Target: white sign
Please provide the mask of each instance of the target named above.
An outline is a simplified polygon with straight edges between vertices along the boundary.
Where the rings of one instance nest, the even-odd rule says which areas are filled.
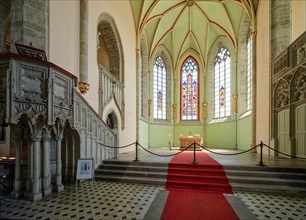
[[[78,180],[83,179],[93,179],[94,175],[94,162],[93,158],[83,158],[85,159],[80,159],[78,160],[77,171],[77,175],[76,179]]]

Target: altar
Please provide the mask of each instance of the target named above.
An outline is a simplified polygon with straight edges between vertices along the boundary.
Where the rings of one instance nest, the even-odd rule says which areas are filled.
[[[196,150],[202,150],[200,146],[198,146],[202,144],[202,138],[200,137],[196,137],[191,136],[187,137],[181,137],[180,140],[180,150],[182,150],[186,149],[187,146],[188,148],[187,150],[194,150],[194,146],[193,144],[195,141],[196,145]],[[190,147],[188,147],[189,145]]]

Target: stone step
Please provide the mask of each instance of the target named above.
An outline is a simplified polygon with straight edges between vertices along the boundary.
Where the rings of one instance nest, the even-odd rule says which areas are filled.
[[[269,172],[274,172],[291,173],[295,173],[306,174],[306,169],[304,168],[298,168],[280,167],[272,167],[264,166],[266,167],[256,166],[227,166],[229,165],[223,166],[223,168],[225,171],[240,171],[238,170],[245,171],[252,171]]]
[[[232,187],[233,191],[239,191],[256,192],[260,192],[275,193],[280,194],[278,193],[285,194],[306,195],[306,187],[295,187],[291,186],[271,185],[266,185],[258,184],[234,183],[230,183]]]
[[[305,187],[306,190],[306,181],[304,180],[295,179],[283,178],[266,178],[249,176],[231,176],[229,175],[227,176],[230,183],[237,183],[250,184],[255,183],[259,185],[265,185],[270,186],[268,185],[283,186],[290,186]]]
[[[299,168],[265,167],[253,166],[224,166],[228,181],[233,186],[233,190],[239,191],[250,191],[284,193],[291,193],[301,192],[302,194],[306,194],[306,173],[305,169]],[[167,180],[168,173],[168,163],[163,163],[126,161],[108,160],[103,162],[98,168],[95,173],[95,179],[99,180],[118,181],[149,184],[162,185],[164,186]],[[224,174],[223,170],[216,167],[211,167],[199,166],[196,170],[188,168],[193,165],[187,165],[187,168],[183,166],[180,165],[169,168],[175,173],[168,179],[178,184],[173,187],[181,187],[180,182],[184,180],[186,181],[195,182],[200,179],[209,177],[213,179],[219,177],[216,173]]]
[[[162,178],[166,179],[167,177],[167,172],[153,172],[155,171],[146,172],[138,170],[128,170],[122,171],[124,170],[106,169],[99,169],[94,173],[97,175],[111,175],[120,177],[121,176],[128,176],[141,177]]]
[[[97,175],[95,176],[95,180],[111,181],[118,182],[138,183],[146,184],[157,185],[165,186],[166,180],[165,178],[152,178],[144,177],[126,176],[122,176],[108,175],[104,174],[102,175]]]
[[[298,173],[282,172],[277,172],[265,171],[267,172],[259,171],[240,170],[226,170],[226,174],[229,176],[250,176],[254,177],[271,178],[278,178],[297,179],[301,179],[306,180],[306,174],[302,173]]]
[[[104,165],[100,165],[97,170],[104,170],[102,169],[111,170],[109,169],[118,170],[126,171],[130,170],[154,172],[166,172],[168,171],[168,167],[160,166],[142,165],[144,166],[138,165],[132,165],[114,164],[102,164]]]

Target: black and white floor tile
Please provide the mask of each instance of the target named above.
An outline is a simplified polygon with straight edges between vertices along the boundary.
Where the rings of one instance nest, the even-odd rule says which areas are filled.
[[[66,191],[46,197],[41,201],[33,203],[28,201],[20,200],[14,200],[7,197],[1,197],[0,210],[0,219],[95,219],[111,220],[128,219],[143,219],[156,196],[165,187],[139,184],[112,182],[95,181],[92,185],[92,181],[84,181],[76,188],[74,184],[64,186]],[[259,220],[265,220],[269,219],[306,220],[306,196],[279,195],[267,193],[235,192],[235,196],[237,196]]]

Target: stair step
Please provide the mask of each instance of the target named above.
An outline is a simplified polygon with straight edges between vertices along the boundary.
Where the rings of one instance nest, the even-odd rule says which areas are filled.
[[[194,174],[202,174],[219,175],[225,175],[225,171],[223,170],[207,169],[197,169],[199,170],[184,168],[174,168],[170,167],[169,166],[168,171],[173,172],[179,173]]]
[[[201,187],[206,188],[215,188],[230,189],[231,187],[231,185],[227,183],[216,183],[202,182],[186,181],[168,180],[167,181],[167,186],[171,187],[174,186],[179,186],[195,188]]]
[[[110,170],[108,169],[125,170],[123,171],[128,170],[147,171],[149,171],[156,172],[154,171],[161,172],[167,172],[168,168],[169,167],[160,166],[154,167],[156,166],[150,166],[132,165],[127,165],[129,166],[118,164],[102,164],[104,165],[100,165],[97,170],[101,170],[105,169]]]
[[[228,182],[228,178],[225,176],[203,175],[194,175],[182,174],[184,175],[178,174],[168,174],[168,180],[188,180],[193,181],[191,180],[200,181],[207,181],[224,182]]]
[[[166,181],[166,179],[162,178],[157,178],[137,177],[121,176],[105,175],[96,175],[95,178],[95,180],[112,181],[135,183],[140,183],[154,185],[160,185],[164,186]]]
[[[139,176],[143,177],[141,176],[156,178],[154,177],[163,178],[167,178],[167,172],[152,172],[154,171],[147,172],[136,170],[128,170],[124,171],[120,170],[104,169],[99,169],[95,171],[96,175],[106,175],[123,176],[135,176],[135,177]]]
[[[304,168],[299,168],[281,167],[270,167],[252,166],[223,166],[223,168],[226,172],[229,171],[240,171],[238,170],[245,171],[252,171],[269,172],[274,172],[291,173],[295,173],[306,174],[306,169]]]
[[[290,179],[272,178],[265,178],[249,176],[250,177],[244,176],[245,177],[237,176],[229,176],[228,174],[227,178],[228,177],[230,183],[246,183],[250,184],[255,183],[259,185],[259,184],[266,185],[277,185],[292,186],[296,186],[305,187],[306,185],[306,181],[304,180]]]
[[[231,183],[231,184],[233,191],[239,191],[258,192],[276,193],[287,194],[306,195],[306,187],[297,187],[289,186],[273,185],[269,185],[253,184],[235,183]]]
[[[296,179],[302,179],[306,180],[306,174],[302,173],[297,173],[279,172],[268,172],[256,171],[238,170],[227,170],[226,173],[229,176],[250,176],[254,177],[273,178],[277,178]]]

